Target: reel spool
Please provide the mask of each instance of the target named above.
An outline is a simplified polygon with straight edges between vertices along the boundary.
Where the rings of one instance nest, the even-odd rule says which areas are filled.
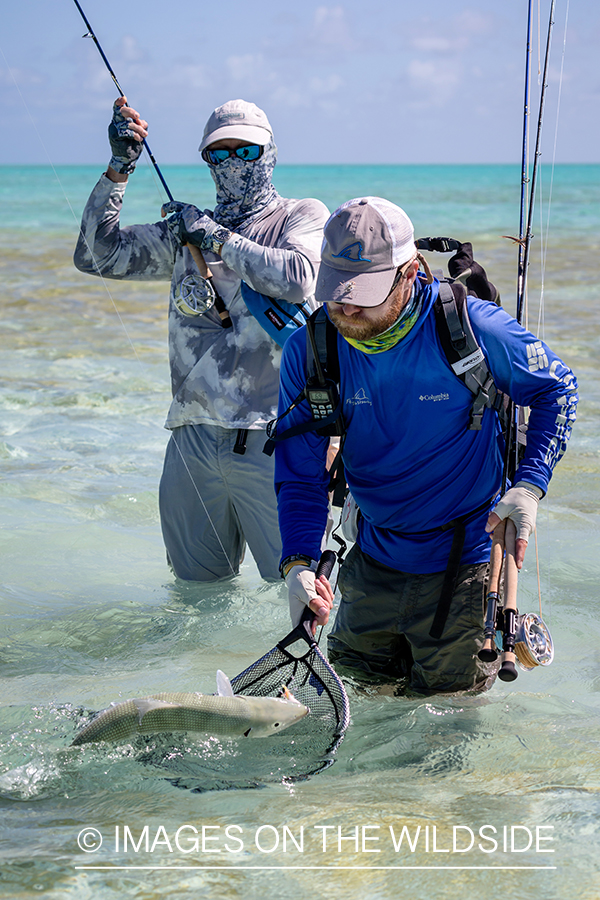
[[[554,657],[554,651],[553,642],[548,628],[538,615],[530,613],[518,616],[515,640],[515,654],[519,663],[523,669],[530,670],[538,666],[550,665]]]
[[[215,290],[210,280],[195,274],[188,274],[182,279],[174,290],[173,297],[175,304],[180,312],[186,316],[195,316],[202,315],[214,305],[216,297]]]

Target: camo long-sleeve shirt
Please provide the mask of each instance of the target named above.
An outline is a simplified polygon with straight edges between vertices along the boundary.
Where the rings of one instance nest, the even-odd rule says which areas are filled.
[[[184,316],[174,304],[174,290],[186,275],[198,273],[189,250],[180,246],[164,221],[120,228],[119,219],[126,184],[116,184],[103,175],[91,194],[84,211],[74,261],[80,271],[107,278],[129,280],[170,281],[169,324],[169,350],[173,399],[165,426],[171,429],[183,424],[209,424],[234,429],[262,429],[277,413],[278,379],[281,349],[264,331],[246,307],[241,294],[241,280],[260,293],[298,303],[306,300],[314,307],[313,292],[319,262],[323,226],[329,215],[327,208],[317,199],[293,200],[279,197],[259,214],[240,225],[236,233],[223,247],[221,260],[209,253],[205,254],[216,287],[232,319],[232,328],[223,328],[215,308],[200,316]]]

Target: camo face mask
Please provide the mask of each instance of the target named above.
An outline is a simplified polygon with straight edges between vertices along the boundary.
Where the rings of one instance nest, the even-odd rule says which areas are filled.
[[[277,149],[272,139],[265,147],[263,155],[255,161],[248,161],[232,156],[216,166],[208,166],[216,187],[217,203],[214,213],[214,221],[233,230],[248,218],[261,212],[279,196],[271,180],[277,157]]]

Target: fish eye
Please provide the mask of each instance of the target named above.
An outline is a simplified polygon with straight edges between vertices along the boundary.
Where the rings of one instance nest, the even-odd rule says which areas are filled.
[[[278,728],[280,724],[279,722],[275,722],[273,727],[277,728],[277,726]]]

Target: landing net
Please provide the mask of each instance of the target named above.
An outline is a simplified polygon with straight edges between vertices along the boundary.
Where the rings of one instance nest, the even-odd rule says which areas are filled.
[[[245,738],[241,740],[193,735],[155,735],[145,739],[138,737],[133,742],[137,747],[136,759],[169,774],[169,780],[174,786],[198,793],[214,790],[258,788],[274,782],[293,783],[310,777],[330,767],[349,723],[349,703],[343,684],[318,647],[297,629],[270,651],[234,678],[231,683],[235,694],[281,697],[285,686],[301,702],[310,709],[307,715],[280,733],[264,738]]]

